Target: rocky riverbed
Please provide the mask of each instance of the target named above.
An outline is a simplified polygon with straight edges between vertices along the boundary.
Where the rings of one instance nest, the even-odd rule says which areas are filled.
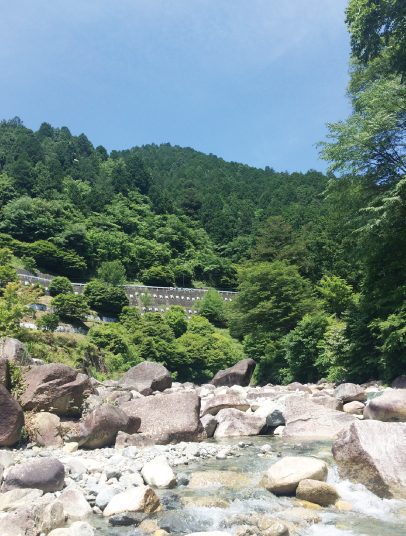
[[[0,365],[0,536],[61,536],[142,535],[163,536],[215,532],[214,536],[293,536],[297,534],[336,536],[399,536],[405,532],[406,508],[406,377],[399,377],[389,389],[378,382],[333,385],[322,379],[316,384],[265,385],[260,387],[249,385],[256,363],[247,359],[217,374],[209,384],[174,383],[164,366],[146,361],[130,369],[120,380],[100,382],[80,371],[58,364],[43,364],[30,359],[20,342],[10,339],[4,344]],[[21,383],[10,392],[10,363],[20,371]]]

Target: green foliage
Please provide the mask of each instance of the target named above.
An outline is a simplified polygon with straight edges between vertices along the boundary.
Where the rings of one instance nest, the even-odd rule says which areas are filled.
[[[73,294],[74,290],[72,285],[68,278],[60,276],[57,276],[51,280],[49,287],[49,291],[51,296],[56,296],[60,294]]]
[[[46,313],[38,318],[35,323],[35,324],[39,330],[40,328],[42,331],[49,332],[54,332],[57,328],[59,324],[59,316],[54,313]]]
[[[51,300],[51,305],[54,309],[57,315],[63,318],[73,321],[83,321],[86,316],[90,314],[90,309],[88,304],[84,295],[77,295],[68,293],[70,294],[59,294]]]
[[[0,288],[4,288],[7,284],[12,282],[16,282],[20,279],[19,278],[15,269],[10,266],[6,265],[0,265]]]
[[[305,315],[303,319],[282,339],[282,351],[287,364],[287,368],[283,373],[285,382],[289,383],[293,381],[297,381],[303,383],[316,382],[325,375],[328,370],[320,366],[322,364],[318,361],[320,352],[320,344],[323,344],[326,331],[331,322],[328,316],[324,312],[320,312],[314,315]]]
[[[166,266],[153,266],[145,271],[142,276],[142,280],[144,284],[151,286],[174,286],[175,282],[174,275],[170,267]]]
[[[8,248],[1,248],[0,251],[0,265],[5,265],[10,264],[13,255],[11,250]]]
[[[129,304],[129,300],[124,291],[123,288],[110,286],[106,283],[96,280],[94,280],[87,284],[84,288],[83,294],[91,308],[100,313],[112,316],[116,316],[120,314],[123,308]]]
[[[142,306],[142,307],[146,308],[146,309],[154,304],[154,302],[151,294],[147,291],[143,293],[141,293],[140,298],[140,302]]]
[[[27,256],[23,256],[21,260],[22,260],[23,265],[24,269],[34,274],[37,268],[35,259],[32,257]]]
[[[27,309],[28,305],[37,303],[40,291],[32,288],[24,289],[20,283],[12,282],[5,286],[2,296],[0,298],[0,333],[2,336],[15,334],[19,329],[19,322],[26,316],[33,316],[33,310]]]
[[[210,291],[205,292],[201,300],[195,304],[195,308],[196,307],[200,315],[206,318],[211,322],[216,325],[223,325],[226,317],[224,304],[223,300],[222,295],[217,292],[213,289],[208,290]]]
[[[347,285],[345,280],[336,276],[328,277],[330,276],[324,276],[321,280],[319,286],[316,287],[319,292],[322,296],[322,303],[324,307],[330,314],[334,314],[340,316],[351,304],[356,302],[358,295],[353,294],[353,288],[351,285]]]
[[[101,281],[112,286],[116,286],[125,284],[126,280],[126,271],[124,265],[118,260],[113,260],[115,261],[101,263],[102,264],[98,271],[98,276]]]
[[[169,310],[165,312],[164,317],[165,321],[172,330],[176,338],[180,337],[184,333],[186,332],[188,325],[186,318],[186,312],[184,308],[179,306],[170,306]]]

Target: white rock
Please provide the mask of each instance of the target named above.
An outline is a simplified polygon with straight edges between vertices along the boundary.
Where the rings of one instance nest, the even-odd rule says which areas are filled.
[[[160,505],[159,499],[150,486],[140,486],[115,495],[109,502],[104,511],[103,516],[107,517],[128,511],[133,512],[139,512],[152,513],[159,509]]]
[[[66,446],[63,447],[63,451],[69,454],[72,453],[76,452],[78,449],[79,444],[75,442],[71,442],[64,445]]]
[[[157,457],[144,465],[141,473],[146,483],[152,486],[159,488],[171,488],[175,486],[176,482],[176,478],[164,455]]]
[[[10,451],[4,450],[0,450],[0,464],[6,469],[11,466],[15,463],[13,456]]]
[[[95,529],[87,523],[78,521],[74,523],[68,528],[61,528],[53,530],[47,536],[94,536]]]
[[[58,499],[58,500],[62,502],[65,513],[70,520],[77,521],[84,519],[92,513],[92,509],[81,491],[77,489],[71,489],[63,492]]]

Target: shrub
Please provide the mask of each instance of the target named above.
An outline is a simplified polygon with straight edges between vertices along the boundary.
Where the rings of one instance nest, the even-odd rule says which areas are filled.
[[[19,278],[15,269],[10,266],[6,265],[2,265],[4,266],[0,266],[0,288],[4,288],[7,284],[12,282],[16,282],[20,279]]]
[[[174,286],[175,282],[174,279],[174,275],[172,271],[169,267],[165,266],[153,266],[144,272],[142,278],[142,282],[147,285],[156,286]]]
[[[69,319],[75,321],[82,321],[85,319],[86,315],[90,314],[90,309],[85,297],[83,295],[65,294],[60,294],[51,300],[51,306],[54,307],[56,313],[61,317]]]
[[[187,266],[176,266],[172,268],[175,280],[177,286],[184,287],[192,287],[193,271]]]
[[[59,318],[57,314],[53,313],[46,313],[46,314],[42,316],[36,320],[35,324],[37,328],[47,332],[53,332],[57,329],[59,322]]]
[[[225,310],[223,300],[221,294],[212,289],[205,293],[203,297],[200,301],[196,303],[196,307],[198,310],[200,315],[206,318],[211,322],[215,324],[223,324],[225,321]]]
[[[69,293],[73,294],[74,290],[72,285],[68,278],[60,276],[53,278],[49,287],[49,291],[51,296],[56,296],[60,294],[69,294]]]
[[[24,269],[32,273],[35,273],[36,269],[37,268],[35,259],[32,257],[27,256],[23,256],[21,260],[22,260],[23,266]]]
[[[186,332],[188,324],[186,318],[186,312],[184,308],[180,306],[170,306],[169,310],[165,312],[164,317],[165,321],[173,331],[176,338],[180,337],[184,333]]]
[[[110,262],[103,262],[101,266],[98,271],[98,275],[100,280],[107,284],[114,286],[123,285],[126,281],[126,271],[124,266],[120,260],[115,260]]]
[[[119,315],[124,307],[129,305],[129,300],[123,289],[119,287],[112,287],[98,280],[94,280],[85,286],[83,294],[86,298],[91,308],[100,313],[115,316]]]

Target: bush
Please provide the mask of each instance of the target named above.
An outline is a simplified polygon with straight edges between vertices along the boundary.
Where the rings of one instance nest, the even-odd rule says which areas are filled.
[[[176,266],[172,268],[175,280],[177,286],[184,287],[192,287],[193,271],[187,266]]]
[[[215,324],[223,324],[225,321],[225,311],[223,299],[221,295],[213,289],[211,289],[205,293],[203,297],[199,302],[195,303],[200,315],[206,318],[211,322]]]
[[[154,286],[175,286],[175,281],[174,274],[170,268],[166,266],[153,266],[144,272],[142,278],[142,282],[147,285]]]
[[[114,316],[112,317],[119,315],[124,307],[129,305],[129,300],[123,289],[120,287],[112,287],[98,280],[94,280],[85,286],[83,294],[86,298],[91,308],[102,314]]]
[[[60,276],[53,278],[49,287],[49,291],[51,296],[56,296],[60,294],[73,294],[74,290],[72,285],[68,278]]]
[[[2,265],[4,266],[0,266],[0,288],[4,288],[8,283],[12,282],[16,282],[20,279],[19,278],[15,269],[10,266],[6,265]]]
[[[46,314],[42,316],[36,320],[35,324],[37,328],[47,332],[54,332],[57,328],[59,324],[59,318],[57,314],[53,313],[46,313]]]
[[[83,321],[86,316],[90,314],[90,309],[85,297],[83,295],[65,294],[60,294],[51,300],[51,306],[54,307],[56,313],[61,317],[69,319],[75,321]]]
[[[188,324],[186,318],[186,312],[184,308],[180,306],[170,306],[169,310],[165,312],[164,317],[165,321],[173,331],[176,338],[180,337],[184,333],[186,332]]]
[[[28,271],[32,273],[35,273],[36,269],[37,268],[35,259],[32,257],[27,256],[23,256],[21,260],[22,260],[23,268]]]
[[[100,280],[109,285],[116,286],[125,284],[126,280],[126,271],[124,266],[120,260],[115,260],[110,262],[103,262],[101,266],[98,271],[98,275]]]

